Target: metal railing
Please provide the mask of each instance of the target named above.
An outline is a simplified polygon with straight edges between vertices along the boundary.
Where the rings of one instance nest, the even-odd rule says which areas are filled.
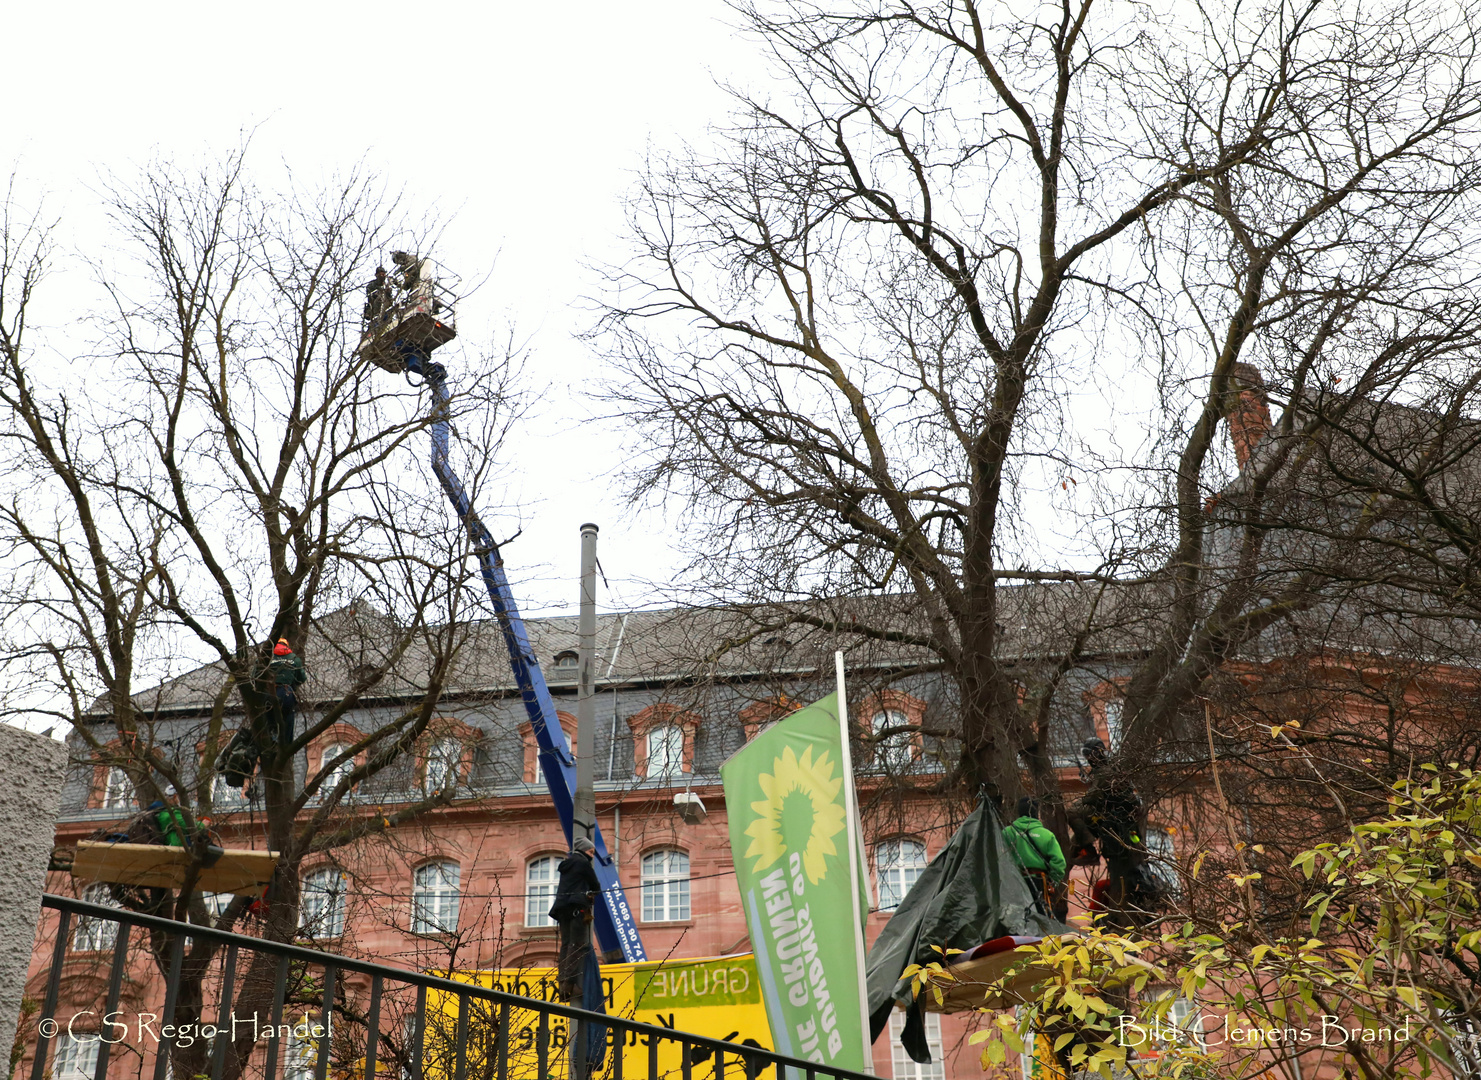
[[[756,1044],[726,1041],[433,975],[48,894],[42,905],[58,919],[43,999],[25,1037],[32,1049],[29,1080],[145,1080],[379,1080],[553,1080],[569,1076],[589,1080],[869,1080],[866,1075],[776,1053]],[[605,1029],[601,1063],[570,1062],[572,1043],[588,1043],[581,1024]],[[105,982],[80,970],[87,963],[108,967]],[[50,1051],[65,1040],[66,1062]],[[252,1003],[268,1005],[267,1024]],[[243,1003],[253,1007],[250,1018],[236,1013]],[[127,1049],[130,1063],[120,1064],[119,1046]],[[92,950],[78,959],[77,940]],[[149,998],[164,994],[157,1010]]]

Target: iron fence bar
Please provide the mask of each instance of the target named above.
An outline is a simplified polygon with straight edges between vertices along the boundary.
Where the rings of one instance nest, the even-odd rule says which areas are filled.
[[[234,942],[228,946],[223,965],[223,976],[218,1013],[217,1034],[213,1041],[210,1080],[220,1080],[223,1074],[226,1046],[234,1040],[222,1033],[234,1029],[230,1022],[233,1017],[232,1002],[238,946]]]
[[[364,1080],[375,1080],[377,1062],[376,1058],[379,1035],[379,1018],[382,990],[382,976],[376,975],[372,977],[370,1006],[367,1021],[367,1028],[365,1058],[366,1067]]]
[[[101,1020],[105,1026],[110,1023],[108,1019],[118,1008],[122,979],[126,962],[127,951],[132,928],[125,926],[119,926],[115,935],[114,952],[110,972],[105,1010]],[[108,1062],[111,1055],[112,1040],[101,1038],[102,1032],[100,1027],[100,1041],[98,1059],[94,1072],[94,1080],[106,1080]]]
[[[52,964],[48,979],[44,1002],[38,1021],[54,1016],[58,999],[60,978],[67,945],[71,913],[64,909],[60,913],[56,940],[54,944]],[[51,1039],[40,1035],[38,1027],[37,1048],[33,1059],[32,1080],[43,1080]]]
[[[330,1051],[330,1030],[336,986],[337,968],[329,963],[324,969],[324,988],[320,1016],[320,1031],[315,1068],[315,1080],[327,1080]]]
[[[613,1059],[612,1064],[611,1080],[623,1080],[623,1060],[625,1056],[626,1042],[626,1034],[618,1028],[609,1028],[609,1042]]]
[[[161,1018],[161,1033],[156,1048],[156,1057],[153,1076],[155,1080],[166,1080],[169,1073],[170,1059],[175,1041],[173,1036],[167,1037],[164,1033],[166,1027],[173,1024],[181,972],[185,939],[183,934],[175,933],[170,942],[170,958],[165,1001]]]
[[[495,989],[301,947],[190,924],[189,935],[279,956],[280,960],[279,995],[282,991],[289,959],[319,966],[333,964],[341,971],[383,977],[417,987],[424,1005],[426,990],[469,995],[477,999],[537,1012],[542,1018],[555,1017],[592,1022],[652,1040],[677,1041],[672,1029],[522,996]],[[183,925],[172,920],[47,894],[42,905],[61,912],[181,934]],[[762,1049],[756,1057],[767,1065],[783,1066],[799,1077],[807,1073],[807,1080],[816,1080],[819,1074],[839,1080],[879,1080],[871,1074],[830,1067],[820,1070],[814,1062]],[[683,1035],[690,1045],[715,1050],[735,1050],[735,1044],[699,1035]],[[657,1080],[656,1041],[651,1043],[651,1080]],[[33,1069],[33,1080],[45,1080],[44,1075]],[[268,1049],[275,1056],[276,1034]],[[274,1028],[281,1026],[281,1014],[274,1018]],[[53,965],[54,974],[61,966],[58,959]],[[413,1080],[422,1080],[420,1070]]]
[[[454,1080],[465,1080],[469,1018],[472,1001],[467,995],[461,995],[458,1000],[459,1013],[456,1031]]]
[[[272,1080],[276,1075],[277,1060],[280,1044],[280,1033],[290,959],[288,955],[281,955],[279,961],[275,982],[273,1008],[271,1016],[272,1030],[270,1035],[264,1073],[265,1080]]]
[[[546,1011],[541,1011],[538,1016],[536,1040],[537,1068],[537,1080],[547,1080],[548,1072],[549,1015]]]
[[[422,1080],[424,1072],[426,1028],[426,1008],[427,986],[419,985],[416,999],[414,1020],[413,1059],[411,1070],[412,1080]]]
[[[724,1052],[716,1049],[713,1076],[713,1080],[724,1080]]]
[[[692,1056],[693,1050],[690,1043],[686,1040],[680,1040],[681,1058],[681,1074],[682,1080],[692,1080]]]
[[[510,1006],[508,1002],[500,1002],[499,1007],[498,1031],[496,1037],[496,1080],[508,1080],[509,1025],[510,1013]]]
[[[649,1052],[648,1056],[649,1062],[649,1080],[660,1080],[660,1075],[658,1063],[658,1037],[654,1035],[650,1035],[648,1041]]]

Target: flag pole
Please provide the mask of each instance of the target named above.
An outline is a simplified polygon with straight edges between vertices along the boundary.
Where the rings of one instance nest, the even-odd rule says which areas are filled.
[[[859,863],[861,852],[861,840],[854,780],[845,690],[844,653],[840,650],[835,652],[837,714],[839,718],[844,789],[852,917],[858,930],[854,935],[863,1057],[860,1071],[872,1072],[873,1065],[866,980],[864,940],[865,928],[860,909],[867,897],[860,897],[861,867]]]

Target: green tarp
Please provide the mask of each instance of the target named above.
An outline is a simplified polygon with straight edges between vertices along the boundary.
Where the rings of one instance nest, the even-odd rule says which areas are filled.
[[[889,920],[868,954],[866,980],[872,1039],[878,1038],[898,1000],[910,1006],[902,1043],[915,1061],[929,1061],[918,1006],[913,1003],[909,982],[900,978],[907,965],[946,961],[932,946],[966,950],[993,939],[1009,935],[1042,936],[1071,932],[1067,926],[1037,911],[1027,882],[1012,859],[995,812],[983,803],[971,814],[941,852],[929,864]]]

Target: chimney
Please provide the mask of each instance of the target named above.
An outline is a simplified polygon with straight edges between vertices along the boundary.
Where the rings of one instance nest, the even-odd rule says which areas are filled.
[[[1230,436],[1239,468],[1243,469],[1257,446],[1271,428],[1271,418],[1263,378],[1258,368],[1249,363],[1236,363],[1231,370],[1231,385],[1239,391],[1239,400],[1227,416]]]

